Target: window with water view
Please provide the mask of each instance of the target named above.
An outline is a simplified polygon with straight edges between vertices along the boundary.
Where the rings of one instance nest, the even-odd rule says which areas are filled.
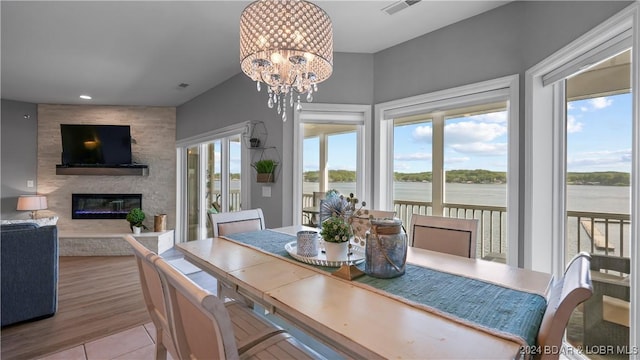
[[[573,313],[567,332],[567,340],[578,348],[597,349],[601,346],[612,348],[604,354],[589,354],[601,358],[627,358],[623,351],[629,346],[630,256],[630,186],[632,135],[632,99],[629,80],[630,51],[626,51],[566,80],[567,99],[566,104],[566,218],[565,263],[581,250],[591,254],[591,271],[594,295]]]

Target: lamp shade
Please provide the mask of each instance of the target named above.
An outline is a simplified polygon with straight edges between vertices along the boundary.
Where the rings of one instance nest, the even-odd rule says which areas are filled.
[[[22,195],[24,196],[19,196],[17,206],[17,211],[30,211],[47,209],[47,200],[46,196],[38,195]]]
[[[317,91],[317,84],[329,78],[333,70],[333,30],[331,21],[327,13],[317,6],[304,0],[257,0],[248,5],[241,14],[240,25],[240,58],[242,71],[255,82],[259,92],[261,82],[267,85],[269,109],[275,107],[286,122],[286,112],[284,108],[285,98],[289,94],[289,104],[293,107],[295,92],[298,104],[297,109],[301,109],[300,95],[305,93],[307,102],[311,102],[313,98],[312,94]]]

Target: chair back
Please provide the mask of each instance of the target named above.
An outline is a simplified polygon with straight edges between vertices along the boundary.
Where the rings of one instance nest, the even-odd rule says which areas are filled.
[[[352,226],[354,234],[354,241],[358,244],[362,246],[366,246],[366,232],[370,229],[371,225],[370,218],[377,219],[394,218],[395,214],[395,211],[371,210],[365,210],[363,214],[354,218],[353,221]]]
[[[235,233],[256,231],[265,229],[265,224],[263,212],[259,207],[255,209],[244,210],[235,212],[211,213],[209,215],[212,225],[214,237],[222,236]]]
[[[132,235],[124,235],[125,240],[132,246],[138,267],[142,291],[146,306],[156,330],[156,358],[165,359],[167,350],[175,358],[177,358],[177,352],[173,338],[167,309],[165,303],[163,289],[159,275],[153,262],[160,257],[141,244]]]
[[[537,344],[544,348],[560,348],[565,330],[572,312],[578,305],[591,297],[593,292],[590,270],[590,255],[585,252],[581,252],[573,258],[566,269],[563,277],[553,285],[550,291],[546,310],[537,337]],[[560,352],[541,354],[541,359],[558,359]]]
[[[155,263],[161,277],[169,310],[180,359],[239,359],[238,350],[235,340],[233,326],[228,312],[222,300],[203,289],[162,259],[158,258]]]
[[[410,231],[410,246],[471,258],[476,258],[476,243],[478,224],[478,219],[467,219],[451,218],[413,214],[411,220]]]

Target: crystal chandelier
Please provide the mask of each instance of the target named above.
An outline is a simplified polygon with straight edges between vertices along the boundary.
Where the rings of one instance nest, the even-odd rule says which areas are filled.
[[[306,102],[312,102],[314,93],[318,90],[317,84],[327,79],[332,74],[333,62],[333,34],[331,19],[320,7],[303,0],[258,0],[247,6],[242,13],[240,21],[240,53],[241,67],[244,73],[256,82],[257,91],[260,91],[262,81],[267,85],[268,108],[276,107],[278,114],[282,114],[282,120],[286,121],[286,104],[288,96],[289,105],[293,107],[295,99],[297,111],[301,109],[301,95],[306,94]]]

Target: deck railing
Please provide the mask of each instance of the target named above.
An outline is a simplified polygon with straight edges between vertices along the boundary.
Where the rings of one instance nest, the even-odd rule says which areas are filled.
[[[629,249],[628,242],[630,218],[629,214],[568,211],[567,216],[567,257],[570,258],[580,251],[584,251],[624,257],[629,255]],[[504,261],[507,250],[507,207],[444,203],[445,216],[457,218],[474,218],[479,220],[479,233],[477,253],[483,258],[488,258],[498,261]],[[401,219],[407,229],[410,223],[412,214],[432,215],[432,203],[398,200],[394,202],[394,208],[397,217]],[[303,194],[303,207],[313,206],[313,194]]]

